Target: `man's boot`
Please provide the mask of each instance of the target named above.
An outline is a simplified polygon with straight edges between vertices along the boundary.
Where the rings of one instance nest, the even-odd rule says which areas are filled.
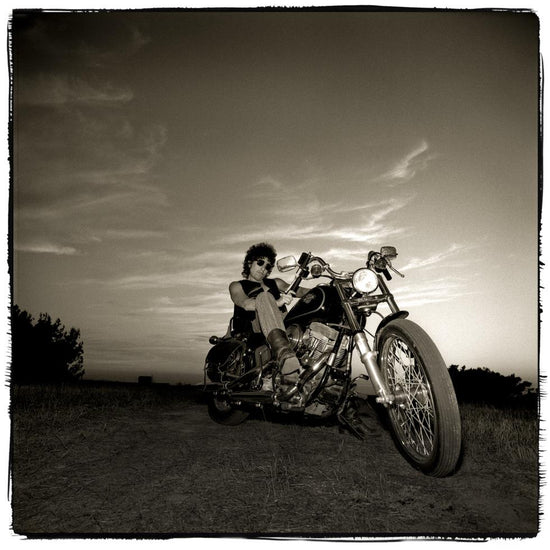
[[[267,341],[274,355],[279,368],[283,384],[289,385],[298,382],[301,366],[299,361],[292,349],[285,330],[277,328],[272,330],[267,337]]]

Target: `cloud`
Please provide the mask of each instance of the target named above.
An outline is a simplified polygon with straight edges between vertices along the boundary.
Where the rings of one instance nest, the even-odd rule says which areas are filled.
[[[219,232],[224,235],[220,239],[221,244],[249,244],[266,240],[267,235],[270,242],[277,242],[283,240],[306,240],[314,236],[318,236],[321,227],[317,224],[304,225],[290,224],[278,222],[270,222],[260,227],[256,224],[241,227],[240,232],[229,232],[225,231]]]
[[[17,34],[19,46],[30,56],[43,64],[55,59],[55,65],[78,67],[88,71],[93,67],[101,67],[120,63],[139,52],[151,40],[140,27],[132,23],[126,15],[91,13],[86,14],[86,25],[79,25],[78,32],[62,18],[49,18],[38,13],[18,14],[14,30]],[[20,27],[17,23],[26,19],[26,24]]]
[[[164,296],[158,299],[151,305],[141,310],[144,314],[156,316],[174,316],[190,320],[194,324],[198,322],[197,319],[202,316],[221,315],[229,319],[233,311],[233,304],[230,299],[229,292],[215,292],[199,296],[176,300]],[[205,319],[204,322],[208,323],[210,319]]]
[[[44,196],[39,204],[22,205],[14,210],[14,240],[16,244],[16,250],[23,250],[21,243],[41,243],[41,239],[47,239],[47,242],[62,242],[73,247],[93,243],[127,240],[142,241],[145,247],[148,239],[161,239],[167,236],[166,220],[159,214],[167,207],[167,199],[162,191],[154,188],[142,188],[120,191],[116,188],[100,188],[95,192],[82,190],[76,195],[61,196],[56,202],[56,196]],[[41,252],[44,246],[24,246],[27,252]]]
[[[118,63],[134,55],[150,42],[150,37],[135,25],[130,24],[126,21],[122,22],[112,22],[114,28],[112,33],[106,34],[105,27],[105,19],[101,24],[99,33],[92,28],[90,33],[85,39],[80,41],[80,46],[77,50],[77,53],[84,62],[92,66],[96,66],[101,67],[110,64]]]
[[[270,175],[266,175],[247,187],[243,194],[245,200],[253,202],[255,206],[255,211],[265,212],[274,217],[290,218],[297,215],[301,218],[315,217],[338,205],[321,202],[317,196],[319,183],[311,180],[286,183],[277,178]]]
[[[162,158],[162,151],[168,139],[166,124],[160,123],[138,123],[129,109],[115,108],[109,103],[90,109],[77,105],[45,108],[37,110],[23,107],[19,109],[18,137],[17,146],[18,157],[25,161],[18,163],[18,182],[25,182],[26,187],[36,187],[43,191],[54,190],[57,182],[67,191],[66,185],[93,184],[101,185],[114,183],[143,184],[143,179]],[[141,180],[135,176],[142,176]]]
[[[260,178],[257,182],[252,183],[252,195],[256,197],[271,196],[274,194],[277,196],[281,193],[286,193],[287,189],[285,185],[279,180],[274,177],[270,176],[265,176]]]
[[[365,196],[373,197],[375,192],[379,190],[374,186],[370,189],[367,181],[362,188],[354,184],[351,188],[355,192],[339,194],[345,198],[337,201],[331,200],[323,200],[322,195],[327,194],[333,194],[333,190],[349,188],[345,182],[334,183],[317,179],[308,179],[303,181],[285,182],[271,175],[265,175],[242,192],[244,200],[254,203],[254,213],[262,212],[266,214],[266,218],[279,220],[292,219],[299,219],[301,226],[310,222],[314,223],[324,216],[330,217],[329,224],[333,223],[337,219],[341,219],[342,214],[352,215],[361,214],[373,220],[372,225],[384,218],[389,214],[409,204],[417,196],[409,192],[405,195],[388,197],[388,193],[382,198],[367,201],[361,200]]]
[[[330,241],[343,241],[379,243],[406,231],[406,227],[391,224],[387,221],[390,216],[405,207],[414,199],[414,194],[403,197],[386,199],[380,201],[361,205],[351,204],[347,212],[345,204],[340,204],[338,213],[358,213],[363,214],[355,223],[351,223],[349,216],[345,218],[345,223],[338,223],[342,216],[336,216],[332,204],[304,209],[301,201],[295,200],[291,208],[269,209],[271,222],[267,221],[263,226],[259,227],[257,222],[243,223],[240,232],[231,234],[225,231],[222,242],[228,244],[246,243],[265,239],[266,234],[273,241],[306,241],[312,239],[322,239]],[[317,205],[317,200],[313,197],[308,197],[309,204]]]
[[[163,232],[151,230],[141,229],[108,229],[103,232],[98,232],[103,238],[110,239],[136,239],[159,238],[166,236]]]
[[[447,260],[472,247],[455,243],[452,243],[446,250],[435,253],[430,256],[419,258],[414,258],[409,261],[410,262],[401,268],[404,271],[427,267],[431,267],[439,264],[443,261]]]
[[[471,290],[471,286],[469,280],[453,277],[447,277],[443,278],[430,280],[429,282],[414,284],[400,287],[396,284],[392,291],[400,307],[415,307],[429,304],[446,302],[462,298],[465,296],[478,294],[480,292]]]
[[[157,237],[165,231],[168,221],[164,213],[170,206],[166,191],[153,173],[162,157],[163,148],[167,140],[166,127],[161,124],[148,124],[138,125],[120,111],[113,112],[107,107],[88,112],[79,108],[66,110],[47,109],[38,111],[32,121],[27,117],[28,124],[21,123],[18,135],[18,168],[14,191],[14,219],[15,235],[20,242],[40,242],[41,237],[56,242],[64,241],[67,245],[102,240]]]
[[[215,250],[202,252],[198,254],[155,246],[136,253],[133,243],[131,251],[120,260],[130,259],[133,263],[132,271],[121,276],[111,272],[99,277],[82,277],[72,284],[92,287],[96,286],[106,290],[123,291],[148,290],[147,297],[157,291],[164,293],[170,289],[178,289],[184,294],[196,297],[218,293],[228,297],[228,287],[230,282],[240,278],[241,267],[244,256],[244,250],[234,251]],[[171,298],[168,304],[168,297],[163,305],[168,306],[179,302]],[[173,241],[173,233],[168,233],[165,237]],[[183,246],[189,246],[188,242]]]
[[[20,252],[26,252],[44,254],[63,255],[67,255],[71,256],[81,254],[76,248],[69,246],[65,246],[53,243],[21,244],[16,244],[15,249]]]
[[[370,223],[363,227],[357,227],[334,229],[320,234],[320,236],[328,239],[362,243],[380,243],[403,233],[406,231],[406,227],[382,227],[380,226],[374,227]]]
[[[382,201],[377,201],[358,204],[354,201],[350,203],[340,203],[333,205],[328,206],[327,210],[329,210],[334,213],[344,213],[348,214],[368,210],[374,210],[383,206],[384,206],[387,201],[386,200]]]
[[[209,289],[214,290],[222,288],[227,288],[232,278],[230,271],[217,268],[205,267],[190,267],[175,271],[159,271],[148,273],[138,273],[121,277],[108,278],[104,279],[86,279],[82,281],[85,284],[98,284],[124,290],[147,289],[163,289],[190,286],[194,287],[196,293],[204,289]],[[234,266],[230,266],[236,271],[240,271],[238,263]]]
[[[416,148],[401,159],[389,170],[380,176],[378,179],[390,182],[393,186],[410,181],[418,172],[426,169],[429,161],[435,157],[427,154],[429,147],[424,139]]]
[[[400,306],[410,307],[459,299],[465,296],[478,294],[479,292],[471,289],[471,277],[460,277],[449,274],[438,278],[421,276],[422,282],[413,282],[407,285],[396,285],[392,290]],[[406,276],[410,271],[419,270],[421,274],[423,269],[430,270],[438,268],[445,273],[463,272],[467,265],[474,261],[469,256],[464,260],[457,262],[461,254],[475,247],[471,245],[453,243],[446,249],[421,258],[413,258],[407,265],[395,267]],[[419,281],[419,276],[417,272],[412,279],[406,280]],[[453,266],[453,271],[450,270],[451,262]]]
[[[69,104],[84,104],[127,103],[133,99],[133,93],[130,89],[107,83],[94,83],[88,78],[57,74],[40,74],[32,77],[21,77],[17,79],[17,93],[15,97],[18,105],[40,105],[59,106]]]

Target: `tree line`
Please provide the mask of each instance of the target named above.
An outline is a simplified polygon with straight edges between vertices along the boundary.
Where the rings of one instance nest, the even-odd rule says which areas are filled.
[[[79,381],[84,375],[84,350],[79,329],[74,328],[66,329],[60,319],[53,320],[47,313],[41,313],[36,320],[27,312],[14,305],[12,309],[11,323],[12,341],[12,357],[10,379],[15,384],[39,384]],[[500,407],[536,407],[538,402],[538,390],[533,389],[531,383],[523,380],[514,374],[506,376],[486,368],[469,368],[452,365],[448,368],[459,402],[484,404]]]
[[[506,376],[486,368],[466,368],[465,366],[451,365],[448,370],[459,402],[466,403],[484,404],[499,407],[536,408],[538,401],[538,390],[532,388],[531,382],[525,381],[514,374]]]

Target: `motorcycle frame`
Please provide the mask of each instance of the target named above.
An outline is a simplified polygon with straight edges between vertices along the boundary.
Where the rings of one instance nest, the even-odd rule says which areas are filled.
[[[376,401],[387,407],[395,402],[395,397],[390,391],[381,374],[377,360],[378,351],[376,346],[381,329],[393,319],[408,316],[408,312],[400,310],[386,283],[382,278],[380,274],[373,271],[377,276],[380,293],[359,298],[348,298],[344,289],[345,285],[349,284],[349,278],[345,277],[333,278],[333,284],[337,291],[348,326],[345,330],[351,332],[352,336],[353,348],[348,351],[348,355],[350,362],[354,347],[358,350],[359,357],[364,366],[377,394]],[[377,328],[374,341],[374,350],[370,346],[366,334],[355,313],[354,308],[360,307],[373,310],[381,303],[387,303],[392,313],[384,318]],[[263,368],[256,366],[241,377],[228,383],[223,384],[223,392],[229,392],[233,398],[251,400],[261,397],[266,398],[265,392],[259,391],[237,391],[231,390],[247,379],[256,376],[261,379]],[[282,399],[287,399],[299,391],[300,382],[299,382],[284,395]],[[297,287],[307,270],[302,269],[297,275],[291,287]],[[330,368],[335,356],[335,352],[324,358],[322,362]],[[312,370],[315,371],[321,367],[320,363]]]

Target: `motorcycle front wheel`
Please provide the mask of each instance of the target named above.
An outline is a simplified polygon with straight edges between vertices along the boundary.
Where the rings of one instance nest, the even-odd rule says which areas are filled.
[[[461,421],[455,391],[445,363],[439,351],[431,339],[421,327],[407,319],[395,319],[384,326],[378,338],[379,363],[382,375],[391,393],[395,396],[395,401],[386,409],[393,435],[399,449],[412,465],[429,475],[443,477],[452,474],[456,468],[461,450]]]

